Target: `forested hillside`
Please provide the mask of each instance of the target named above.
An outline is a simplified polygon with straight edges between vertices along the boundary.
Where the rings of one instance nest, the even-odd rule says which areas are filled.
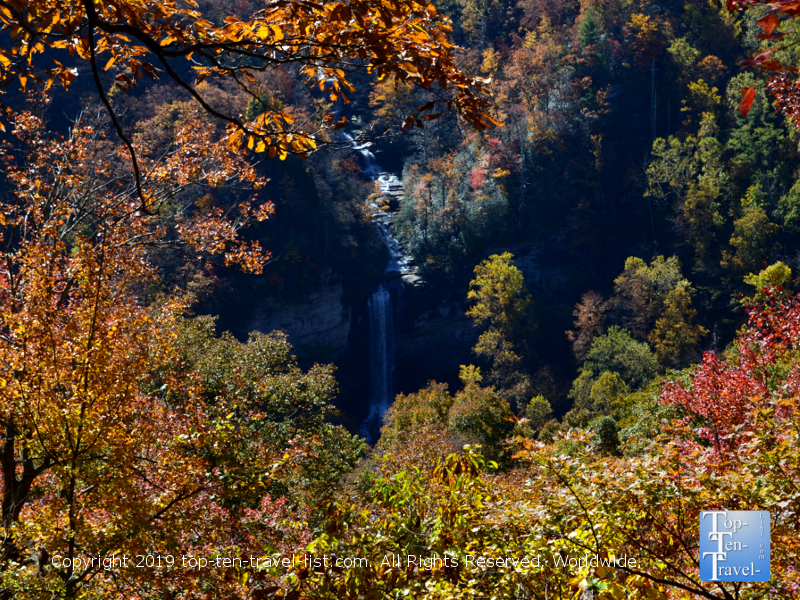
[[[800,97],[795,0],[662,3],[645,0],[354,0],[325,3],[278,0],[0,0],[0,461],[1,501],[0,599],[257,600],[428,598],[622,600],[799,598],[800,318]],[[766,576],[708,581],[700,549],[700,512],[769,511]]]

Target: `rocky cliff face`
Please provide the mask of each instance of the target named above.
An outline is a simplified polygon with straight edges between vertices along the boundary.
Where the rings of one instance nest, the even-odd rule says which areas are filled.
[[[477,338],[478,332],[465,315],[465,306],[461,303],[448,301],[416,275],[390,280],[384,284],[391,292],[395,300],[395,354],[396,392],[415,392],[433,379],[442,382],[456,383],[458,379],[458,365],[471,360],[471,349]]]
[[[471,350],[477,340],[479,331],[464,314],[464,307],[457,304],[445,304],[413,314],[416,308],[413,304],[406,309],[413,312],[405,318],[407,326],[397,334],[396,367],[399,391],[413,392],[425,386],[431,380],[450,383],[452,387],[458,382],[459,364],[468,364],[476,360]]]
[[[351,311],[343,302],[343,286],[340,282],[322,287],[304,299],[284,304],[268,300],[254,308],[247,324],[248,331],[269,332],[275,330],[282,330],[288,333],[289,339],[298,355],[312,358],[316,360],[335,360],[345,351],[351,327]]]
[[[343,422],[356,433],[369,413],[370,386],[369,322],[366,297],[351,306],[345,299],[345,291],[341,281],[330,281],[307,297],[283,302],[267,299],[258,301],[243,320],[247,331],[269,332],[278,329],[286,331],[298,357],[307,364],[314,362],[336,363],[340,392],[337,404],[343,411]],[[467,308],[465,293],[463,302],[446,300],[441,290],[434,289],[412,269],[403,275],[395,273],[383,283],[392,295],[394,324],[394,393],[414,393],[432,380],[449,383],[452,390],[458,387],[459,365],[473,363],[478,359],[471,352],[480,332],[465,315]],[[527,284],[532,288],[544,285],[548,275],[540,270],[537,248],[514,248],[517,266],[523,271]]]
[[[476,360],[470,349],[476,342],[479,332],[465,315],[467,304],[446,302],[413,271],[401,277],[397,276],[385,283],[395,297],[396,313],[396,351],[398,388],[405,391],[420,383],[424,386],[431,378],[457,380],[458,364]],[[257,305],[246,320],[246,330],[268,332],[278,329],[286,331],[299,356],[315,361],[336,362],[355,353],[361,363],[367,356],[351,345],[368,343],[366,324],[366,305],[350,307],[345,304],[342,282],[335,282],[324,286],[305,298],[283,303],[267,299]],[[515,262],[524,272],[527,285],[542,284],[535,250],[518,248]]]

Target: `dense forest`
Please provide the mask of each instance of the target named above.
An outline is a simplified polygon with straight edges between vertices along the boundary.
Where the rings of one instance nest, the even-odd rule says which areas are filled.
[[[1,487],[0,599],[259,600],[426,598],[623,600],[799,598],[800,370],[800,88],[797,80],[798,2],[605,0],[355,0],[318,3],[295,0],[0,0],[0,475]],[[701,554],[701,511],[769,511],[767,575],[708,580]]]

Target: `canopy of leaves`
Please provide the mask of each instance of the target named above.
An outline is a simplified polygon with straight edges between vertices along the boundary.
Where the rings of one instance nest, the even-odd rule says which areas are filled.
[[[520,270],[512,264],[513,255],[507,252],[500,255],[494,255],[475,267],[475,277],[470,284],[471,288],[467,295],[468,299],[476,302],[467,312],[467,316],[473,319],[478,326],[488,324],[490,328],[500,330],[504,335],[511,336],[521,324],[532,301],[525,287],[524,279]]]
[[[50,137],[36,116],[20,112],[13,122],[23,160],[5,144],[0,151],[6,185],[0,204],[0,408],[3,547],[0,551],[0,578],[5,596],[25,598],[56,597],[150,598],[190,588],[246,593],[246,583],[219,572],[202,574],[183,571],[167,581],[129,563],[115,571],[79,559],[110,554],[163,553],[202,555],[207,547],[291,551],[309,542],[308,509],[289,505],[286,497],[305,501],[326,494],[342,471],[349,470],[364,450],[362,443],[341,429],[325,423],[336,388],[330,367],[315,367],[305,374],[298,368],[283,335],[257,336],[244,346],[230,337],[215,338],[212,320],[184,321],[191,298],[180,289],[147,303],[145,292],[158,275],[153,252],[173,250],[205,258],[221,255],[226,263],[257,273],[267,257],[258,245],[241,239],[240,228],[271,213],[271,204],[256,200],[224,211],[193,202],[192,187],[235,185],[256,190],[264,183],[247,162],[211,137],[212,131],[200,114],[187,113],[175,128],[179,141],[157,161],[143,157],[147,170],[138,190],[127,163],[92,125],[79,121],[66,138]],[[44,568],[42,551],[70,559],[61,566]],[[34,551],[39,552],[40,570],[28,569]],[[332,460],[319,463],[317,453],[325,446]],[[148,197],[148,210],[141,210],[139,190]]]
[[[595,338],[589,351],[583,369],[597,376],[605,372],[615,372],[619,374],[629,387],[636,388],[650,381],[655,375],[657,371],[657,364],[656,359],[647,344],[633,339],[627,331],[613,325],[605,335]]]
[[[372,566],[356,565],[341,572],[330,568],[296,581],[293,589],[331,598],[345,589],[407,595],[434,588],[442,597],[455,598],[474,593],[512,595],[521,589],[537,597],[579,598],[590,588],[601,597],[658,600],[676,597],[720,600],[742,597],[737,583],[701,582],[698,572],[698,513],[706,508],[763,510],[781,506],[773,518],[771,537],[775,544],[770,582],[754,582],[747,588],[754,595],[774,594],[796,598],[797,521],[792,516],[798,499],[794,484],[798,474],[796,381],[800,299],[780,300],[751,308],[749,325],[737,337],[738,354],[726,360],[709,354],[702,365],[681,381],[666,383],[659,397],[663,407],[680,407],[681,415],[664,411],[664,421],[642,455],[622,455],[616,422],[608,416],[592,421],[589,433],[573,432],[548,444],[522,437],[513,468],[499,472],[470,446],[440,459],[426,469],[405,469],[386,459],[367,496],[338,504],[331,511],[328,530],[310,546],[312,553],[366,553]],[[636,562],[570,567],[558,557],[587,554],[609,559],[636,556]],[[395,554],[429,557],[425,568],[391,561]],[[479,563],[473,557],[482,555],[495,561]],[[514,566],[528,556],[524,572]]]
[[[126,142],[139,178],[134,149],[122,129],[103,72],[112,74],[111,82],[119,90],[129,90],[145,76],[156,80],[161,73],[182,88],[207,112],[227,124],[229,144],[234,150],[245,144],[251,149],[284,159],[290,153],[306,156],[324,142],[323,130],[338,126],[335,110],[326,110],[315,119],[298,122],[291,113],[271,104],[251,113],[253,120],[244,120],[241,115],[215,106],[199,84],[209,78],[232,79],[259,102],[261,97],[254,75],[285,65],[297,65],[308,84],[318,87],[334,103],[356,90],[349,80],[351,71],[362,68],[382,80],[391,76],[397,85],[409,83],[425,89],[439,88],[444,95],[405,117],[404,126],[423,125],[419,113],[430,110],[439,100],[480,129],[496,123],[488,113],[484,81],[466,76],[456,64],[450,39],[451,24],[433,5],[410,0],[389,3],[367,0],[323,4],[284,1],[274,2],[246,19],[228,15],[221,24],[212,23],[195,2],[162,1],[145,3],[120,0],[100,3],[69,0],[2,3],[0,28],[12,42],[0,48],[0,82],[5,86],[15,79],[24,92],[33,80],[43,82],[46,91],[57,80],[66,88],[79,73],[69,57],[75,56],[90,65],[94,83],[117,131]],[[44,68],[41,57],[53,64]]]

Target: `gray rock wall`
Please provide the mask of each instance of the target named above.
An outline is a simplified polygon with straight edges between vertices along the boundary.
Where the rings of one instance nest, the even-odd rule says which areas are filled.
[[[346,348],[351,325],[351,311],[343,304],[343,288],[341,282],[323,287],[305,299],[284,304],[266,300],[254,309],[248,323],[248,331],[269,332],[275,330],[282,330],[288,333],[290,341],[299,355],[337,358]]]

